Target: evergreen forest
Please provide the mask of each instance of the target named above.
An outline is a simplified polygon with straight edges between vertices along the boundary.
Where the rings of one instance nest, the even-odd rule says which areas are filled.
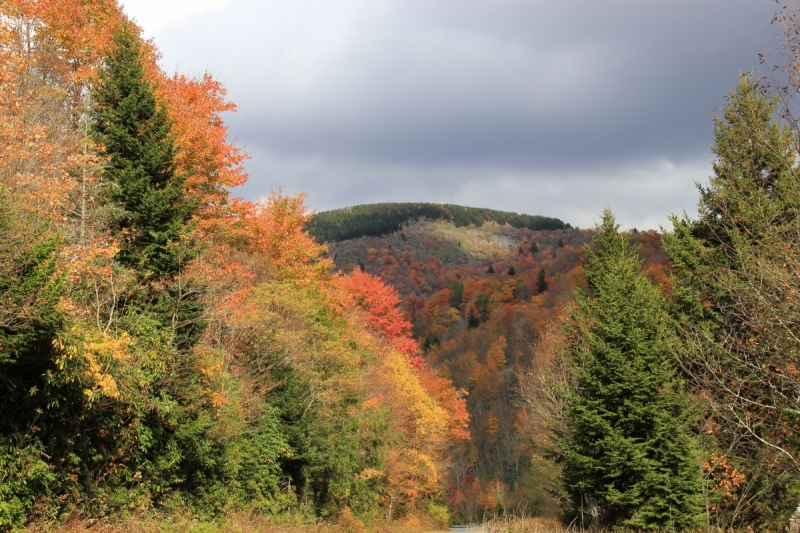
[[[673,215],[661,230],[623,230],[607,208],[593,229],[580,229],[555,218],[446,204],[420,203],[369,204],[311,214],[304,195],[277,190],[258,202],[235,196],[247,179],[244,151],[230,140],[222,115],[237,109],[216,77],[164,73],[156,46],[113,0],[6,0],[0,6],[0,531],[98,531],[433,532],[458,524],[484,524],[486,531],[797,531],[800,527],[800,142],[790,100],[800,83],[800,15],[784,10],[786,74],[766,79],[743,73],[714,121],[713,174],[698,188],[697,213]]]
[[[306,223],[305,230],[320,243],[334,242],[367,236],[383,236],[394,232],[401,228],[405,223],[423,218],[434,220],[444,220],[452,222],[457,227],[473,225],[480,226],[487,222],[509,225],[516,228],[539,229],[561,229],[567,226],[561,220],[550,217],[526,215],[483,208],[478,208],[447,204],[415,203],[381,203],[355,206],[317,213]]]

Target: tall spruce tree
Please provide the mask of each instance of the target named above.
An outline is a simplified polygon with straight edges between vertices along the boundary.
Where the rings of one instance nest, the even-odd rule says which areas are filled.
[[[152,84],[147,80],[142,58],[140,39],[131,27],[127,26],[113,36],[114,48],[109,52],[92,95],[95,106],[92,132],[95,140],[104,147],[108,158],[104,173],[105,180],[111,184],[107,198],[117,208],[112,226],[121,237],[119,259],[124,264],[134,268],[144,275],[160,276],[174,274],[180,267],[179,255],[169,244],[178,242],[193,212],[193,206],[184,197],[185,177],[176,175],[174,159],[175,150],[170,131],[171,124],[165,108],[157,103]]]
[[[701,299],[719,299],[724,290],[715,286],[714,273],[720,268],[735,268],[739,260],[735,240],[741,244],[756,245],[777,228],[790,226],[795,222],[799,191],[796,185],[793,139],[790,131],[774,120],[777,101],[769,96],[762,85],[746,76],[742,76],[735,91],[731,95],[721,117],[715,117],[715,143],[712,150],[716,157],[708,186],[698,185],[700,196],[697,220],[672,216],[673,231],[664,235],[665,248],[676,270],[679,283],[675,288],[680,310],[686,318],[710,327],[719,322],[719,317],[713,317],[722,305],[702,306]]]
[[[702,512],[700,473],[689,428],[691,419],[689,400],[676,373],[675,351],[681,348],[664,297],[642,272],[636,247],[629,245],[630,233],[619,233],[612,213],[606,209],[593,242],[596,250],[588,248],[584,266],[590,293],[578,293],[577,304],[565,325],[575,387],[566,393],[567,431],[558,438],[563,454],[564,480],[575,514],[604,527],[623,526],[638,529],[694,529]]]
[[[125,398],[125,416],[103,421],[110,434],[127,434],[129,427],[138,430],[138,442],[128,453],[124,469],[120,469],[111,483],[129,483],[137,471],[150,495],[146,498],[156,503],[178,489],[199,495],[217,477],[220,466],[210,459],[222,443],[210,433],[213,423],[204,413],[205,394],[197,371],[198,362],[192,350],[204,326],[200,317],[201,307],[198,301],[179,297],[174,282],[192,248],[184,242],[195,207],[184,195],[185,177],[175,173],[175,150],[167,109],[157,101],[153,85],[147,78],[140,39],[133,26],[125,26],[113,36],[113,46],[108,52],[92,95],[94,108],[92,134],[108,155],[102,175],[107,186],[106,201],[112,213],[110,227],[121,246],[116,261],[138,273],[139,282],[131,296],[118,304],[116,326],[136,341],[131,349],[148,354],[130,365],[138,364],[138,394]],[[102,463],[104,455],[97,453],[91,459]]]
[[[721,117],[715,117],[714,171],[707,186],[701,186],[697,220],[673,217],[673,232],[664,235],[664,245],[674,267],[675,312],[692,347],[683,365],[696,387],[709,402],[712,419],[710,437],[729,463],[745,473],[745,481],[717,505],[717,525],[722,528],[745,527],[784,528],[800,496],[800,459],[800,378],[784,369],[800,367],[796,336],[800,328],[800,301],[795,295],[800,279],[800,231],[797,214],[800,204],[796,159],[796,139],[790,129],[775,119],[776,101],[758,81],[742,76]]]

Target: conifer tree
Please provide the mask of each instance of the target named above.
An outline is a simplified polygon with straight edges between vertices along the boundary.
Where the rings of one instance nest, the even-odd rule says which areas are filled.
[[[166,109],[157,103],[152,85],[147,79],[142,60],[142,51],[139,37],[129,25],[113,36],[114,47],[107,56],[104,68],[99,71],[99,81],[92,94],[95,103],[92,132],[96,141],[105,148],[108,159],[104,174],[105,180],[111,184],[107,199],[117,208],[112,227],[121,237],[119,258],[122,263],[137,269],[141,274],[151,273],[156,276],[174,274],[179,268],[178,254],[169,245],[178,242],[192,214],[192,205],[184,197],[185,177],[175,175],[175,150]]]
[[[672,217],[673,233],[665,235],[664,244],[681,282],[676,288],[683,312],[696,321],[713,321],[714,308],[700,306],[700,295],[711,297],[720,291],[711,287],[716,269],[736,266],[735,240],[754,245],[776,228],[794,223],[798,201],[798,193],[793,165],[792,139],[790,131],[773,120],[777,101],[769,97],[762,86],[746,76],[742,76],[721,117],[715,117],[715,143],[711,150],[717,157],[708,186],[698,185],[700,195],[698,220]]]
[[[452,292],[450,299],[450,305],[456,309],[460,309],[463,302],[464,283],[460,282],[454,282],[450,287]]]
[[[546,273],[543,267],[539,272],[536,283],[537,293],[541,294],[547,290],[548,286],[546,279]]]
[[[575,514],[592,516],[598,526],[622,526],[637,529],[662,529],[689,530],[696,526],[701,513],[700,474],[689,429],[690,419],[689,400],[676,373],[675,351],[680,348],[664,297],[642,272],[636,248],[629,244],[630,233],[619,233],[613,215],[606,209],[593,241],[596,251],[588,249],[584,266],[590,293],[579,292],[576,306],[565,326],[575,385],[566,395],[567,430],[558,437],[563,454],[564,480]]]
[[[115,34],[92,92],[93,108],[92,136],[105,151],[106,159],[102,175],[106,191],[104,199],[110,211],[109,227],[120,245],[116,260],[138,274],[139,280],[130,297],[119,303],[116,312],[118,328],[139,342],[146,342],[159,365],[142,358],[138,371],[141,396],[127,399],[126,416],[102,421],[103,426],[119,425],[108,433],[125,434],[125,426],[135,427],[147,438],[127,453],[125,477],[138,471],[155,501],[180,486],[188,492],[205,490],[206,483],[219,475],[208,456],[219,443],[209,434],[212,424],[203,414],[205,394],[198,372],[198,360],[192,350],[206,324],[200,318],[202,304],[198,300],[203,288],[194,288],[189,297],[179,297],[174,282],[193,250],[184,242],[195,205],[184,196],[185,176],[177,175],[175,168],[175,148],[166,107],[158,102],[145,67],[143,46],[134,28],[127,24]],[[100,453],[91,460],[102,461]],[[107,415],[97,410],[97,417]]]
[[[481,323],[480,319],[475,310],[475,306],[470,306],[468,312],[467,317],[468,329],[473,329],[478,327]]]
[[[728,507],[718,506],[718,526],[725,528],[751,526],[775,529],[785,526],[800,497],[800,484],[796,481],[800,468],[800,430],[797,423],[800,406],[800,378],[784,369],[800,366],[796,334],[800,327],[800,301],[795,297],[800,261],[800,235],[797,224],[800,195],[797,185],[796,141],[790,129],[775,119],[776,101],[761,84],[743,75],[720,117],[715,117],[714,172],[707,186],[701,186],[697,220],[673,217],[673,231],[664,235],[664,246],[674,266],[675,314],[682,322],[684,335],[692,347],[683,366],[710,405],[714,430],[709,435],[734,466],[746,474],[746,481]],[[740,511],[738,502],[747,500],[745,515]]]

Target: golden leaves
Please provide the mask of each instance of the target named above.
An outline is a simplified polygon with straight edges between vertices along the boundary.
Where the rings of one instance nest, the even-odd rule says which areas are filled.
[[[66,336],[57,337],[53,344],[58,354],[55,363],[59,370],[64,371],[67,361],[81,359],[86,363],[86,369],[81,373],[88,386],[84,388],[84,394],[90,402],[100,394],[115,399],[121,396],[115,379],[111,374],[110,369],[114,363],[126,361],[130,357],[129,348],[133,342],[127,333],[123,333],[118,336],[113,336],[80,324],[71,328]]]

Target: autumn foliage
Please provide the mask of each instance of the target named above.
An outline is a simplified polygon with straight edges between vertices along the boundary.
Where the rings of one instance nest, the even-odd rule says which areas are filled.
[[[352,286],[373,330],[384,329],[388,326],[411,333],[422,350],[418,360],[427,362],[420,368],[422,380],[447,378],[455,385],[465,408],[462,412],[470,438],[453,441],[448,453],[451,459],[447,475],[447,498],[451,511],[464,522],[503,513],[543,513],[555,516],[560,503],[552,496],[554,469],[544,461],[543,432],[539,415],[526,403],[519,377],[544,360],[545,334],[560,319],[563,306],[573,298],[575,288],[586,284],[582,269],[583,246],[594,232],[572,228],[533,230],[488,222],[482,226],[460,227],[447,221],[410,221],[397,232],[380,237],[366,237],[328,244],[345,283]],[[645,273],[658,282],[666,278],[667,261],[657,231],[635,233],[632,240],[639,244]],[[372,289],[378,277],[393,289]],[[324,232],[323,216],[312,226]],[[404,314],[394,307],[400,300]],[[340,218],[346,215],[344,211],[334,213]]]
[[[220,81],[208,73],[195,77],[161,71],[158,50],[111,0],[2,0],[0,9],[0,532],[63,519],[185,515],[211,521],[224,515],[275,516],[289,524],[327,520],[350,532],[397,522],[443,528],[449,519],[471,521],[520,515],[594,516],[594,525],[667,528],[700,524],[699,499],[686,500],[681,512],[660,489],[683,480],[705,504],[707,528],[783,529],[800,495],[797,333],[797,252],[796,133],[772,120],[779,103],[746,76],[716,126],[715,175],[702,194],[700,220],[674,219],[674,233],[605,230],[625,250],[626,272],[641,298],[599,298],[607,270],[590,247],[599,234],[547,218],[439,204],[381,204],[312,215],[303,195],[276,190],[257,203],[234,196],[246,179],[246,153],[229,140],[222,114],[236,110]],[[641,374],[618,399],[623,406],[649,397],[648,418],[635,413],[629,420],[651,420],[659,435],[682,436],[671,449],[639,439],[649,489],[633,498],[624,479],[582,473],[581,459],[610,451],[604,419],[574,422],[600,404],[582,394],[624,381],[603,374],[626,373],[635,354],[621,339],[638,324],[656,341],[639,344]],[[796,74],[800,15],[786,9],[787,51]],[[594,332],[607,330],[617,366],[604,365]],[[658,304],[644,322],[642,301]],[[613,417],[628,411],[602,406]],[[665,410],[672,396],[683,403]]]
[[[261,203],[232,197],[231,189],[246,182],[245,152],[230,142],[220,114],[235,110],[222,85],[209,74],[194,78],[163,73],[156,64],[158,53],[111,0],[3,1],[0,31],[0,203],[0,383],[3,410],[0,427],[0,529],[17,526],[35,517],[56,517],[70,508],[87,515],[104,515],[122,509],[186,506],[206,516],[245,506],[264,514],[285,513],[336,518],[341,510],[390,521],[427,509],[442,497],[450,446],[469,439],[464,396],[426,364],[399,305],[400,296],[376,277],[361,273],[336,275],[323,247],[302,229],[309,219],[302,194],[290,197],[277,190]],[[169,255],[173,267],[157,271],[131,259],[132,242],[146,233],[118,221],[138,217],[137,206],[115,196],[111,161],[127,166],[124,151],[110,152],[97,117],[113,117],[114,91],[102,92],[104,85],[137,70],[109,71],[109,54],[126,45],[132,52],[118,60],[138,62],[141,74],[124,82],[154,92],[156,110],[165,110],[172,152],[167,187],[182,184],[181,209],[191,209],[167,241],[148,244],[155,254]]]

